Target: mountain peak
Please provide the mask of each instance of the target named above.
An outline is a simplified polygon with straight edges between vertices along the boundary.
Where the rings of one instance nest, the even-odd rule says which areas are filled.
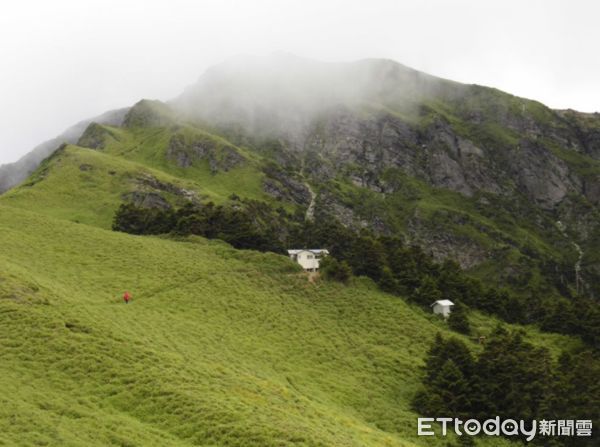
[[[343,107],[356,109],[368,105],[374,105],[403,111],[412,110],[428,98],[460,94],[464,86],[420,72],[388,59],[367,59],[351,62],[325,62],[303,58],[287,53],[275,53],[265,56],[241,55],[208,69],[198,81],[173,102],[174,107],[193,119],[221,126],[239,125],[250,130],[273,128],[289,133],[300,133],[308,123],[327,110]]]

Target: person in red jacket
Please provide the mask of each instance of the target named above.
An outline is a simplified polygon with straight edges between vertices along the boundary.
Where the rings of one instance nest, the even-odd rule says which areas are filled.
[[[123,296],[123,301],[124,299],[125,304],[129,304],[128,303],[132,297],[132,295],[127,291],[126,291]]]

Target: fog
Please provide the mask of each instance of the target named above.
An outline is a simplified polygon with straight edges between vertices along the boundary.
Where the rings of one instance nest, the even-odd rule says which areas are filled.
[[[285,53],[278,52],[263,56],[238,56],[208,69],[195,84],[185,89],[182,95],[169,102],[172,109],[190,119],[236,133],[242,129],[244,134],[260,137],[282,137],[293,147],[300,149],[304,148],[305,139],[326,117],[352,110],[387,110],[407,116],[417,114],[426,99],[462,96],[465,92],[464,84],[443,80],[415,70],[388,59],[363,59],[351,62],[322,62]]]
[[[372,58],[387,58],[434,75],[459,81],[493,86],[518,95],[539,100],[554,108],[571,108],[592,112],[600,109],[600,60],[595,56],[600,30],[595,23],[600,9],[594,2],[578,1],[454,1],[274,1],[139,1],[91,0],[84,2],[57,0],[51,2],[24,0],[18,2],[3,2],[0,10],[0,164],[14,161],[43,141],[54,137],[73,124],[106,111],[131,105],[141,98],[173,99],[197,80],[206,69],[241,54],[263,55],[281,51],[312,59],[335,62]]]

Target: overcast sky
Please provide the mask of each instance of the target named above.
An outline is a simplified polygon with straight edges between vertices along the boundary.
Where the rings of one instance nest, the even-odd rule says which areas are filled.
[[[571,108],[591,112],[600,110],[600,60],[598,56],[600,3],[580,0],[458,1],[345,0],[289,1],[113,0],[57,1],[8,0],[0,4],[0,164],[15,160],[39,143],[56,135],[79,120],[99,114],[109,109],[130,105],[141,98],[171,99],[196,80],[207,67],[238,54],[266,54],[279,50],[325,61],[346,61],[369,57],[389,58],[431,74],[463,82],[494,86],[514,94],[539,100],[554,108]]]

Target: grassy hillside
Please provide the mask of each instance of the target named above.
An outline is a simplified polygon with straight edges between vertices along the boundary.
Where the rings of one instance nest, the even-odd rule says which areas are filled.
[[[146,159],[139,161],[134,156],[128,157],[112,155],[110,151],[100,151],[69,145],[64,147],[43,163],[27,182],[3,195],[2,200],[14,206],[27,209],[32,209],[51,216],[102,227],[109,229],[116,209],[125,200],[124,195],[136,191],[155,191],[172,204],[182,204],[187,199],[177,194],[177,189],[193,192],[198,200],[206,201],[223,202],[234,191],[240,191],[240,195],[245,197],[266,199],[266,194],[260,192],[261,175],[251,167],[241,167],[233,172],[210,174],[207,166],[200,166],[194,169],[193,173],[180,169]]]
[[[127,235],[62,220],[0,204],[0,339],[2,402],[0,413],[0,445],[123,446],[146,445],[267,446],[295,445],[366,446],[435,445],[435,441],[415,437],[415,417],[408,404],[419,385],[424,354],[436,331],[446,332],[444,323],[394,297],[381,293],[367,281],[357,280],[349,287],[321,282],[312,285],[286,257],[234,250],[223,244],[197,238],[181,241]],[[565,337],[547,336],[536,340],[557,350],[573,343]],[[119,298],[125,288],[133,293],[134,301],[126,306]],[[479,316],[477,322],[482,329],[494,323]]]
[[[3,380],[9,393],[4,411],[29,414],[25,404],[34,405],[35,423],[28,420],[2,428],[8,443],[17,441],[22,430],[29,432],[28,442],[84,440],[78,433],[95,427],[100,433],[95,445],[119,444],[121,438],[144,445],[144,436],[159,446],[164,441],[204,445],[276,445],[296,443],[338,445],[393,444],[395,438],[382,432],[373,421],[390,430],[406,420],[406,400],[418,380],[415,358],[430,339],[432,324],[402,303],[363,287],[342,290],[331,285],[311,286],[285,258],[234,251],[226,247],[199,240],[188,243],[133,237],[53,220],[2,207],[3,284]],[[135,301],[126,307],[117,296],[125,288],[131,289]],[[423,339],[416,345],[406,337],[406,329]],[[370,322],[374,312],[382,327],[373,331]],[[37,393],[32,390],[54,390],[54,394]],[[145,434],[145,424],[155,429]]]

